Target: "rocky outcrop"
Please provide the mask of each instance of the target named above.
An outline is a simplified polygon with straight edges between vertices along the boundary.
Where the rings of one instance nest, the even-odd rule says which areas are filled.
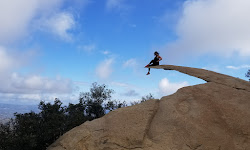
[[[175,70],[203,79],[209,83],[181,88],[174,94],[161,98],[161,100],[150,100],[134,106],[123,108],[113,111],[101,118],[83,124],[69,131],[48,148],[50,150],[125,150],[129,149],[138,150],[246,150],[250,149],[250,83],[246,81],[225,75],[202,69],[177,66],[162,65],[151,67],[154,68],[169,70]]]
[[[194,68],[188,67],[179,66],[169,65],[161,65],[157,66],[151,66],[150,68],[162,69],[167,70],[174,70],[190,75],[204,80],[208,82],[213,82],[215,83],[224,85],[238,89],[246,90],[250,92],[250,88],[249,83],[244,80],[237,78],[232,77],[227,75],[222,74],[207,70],[203,69]]]

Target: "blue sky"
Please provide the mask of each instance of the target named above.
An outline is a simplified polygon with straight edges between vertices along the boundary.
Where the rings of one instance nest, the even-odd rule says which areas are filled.
[[[245,74],[250,67],[250,21],[249,15],[250,0],[174,0],[95,0],[25,0],[21,1],[13,0],[0,1],[0,78],[1,82],[0,89],[0,103],[38,104],[39,100],[52,101],[57,97],[65,103],[76,103],[80,92],[87,92],[93,82],[106,85],[115,91],[113,98],[119,100],[128,102],[137,100],[151,92],[156,99],[171,94],[181,87],[204,83],[202,80],[173,71],[152,70],[150,76],[146,76],[147,71],[144,67],[154,57],[153,53],[157,50],[163,58],[161,64],[179,65],[206,69],[226,74],[246,80]]]

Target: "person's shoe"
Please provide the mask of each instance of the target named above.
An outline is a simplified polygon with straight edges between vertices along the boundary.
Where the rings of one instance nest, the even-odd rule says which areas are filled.
[[[149,65],[144,66],[147,67],[149,67]]]
[[[145,75],[149,75],[150,73],[149,72]]]

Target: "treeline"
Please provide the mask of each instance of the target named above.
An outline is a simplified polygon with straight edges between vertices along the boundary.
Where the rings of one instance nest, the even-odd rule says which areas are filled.
[[[249,83],[250,81],[250,68],[245,75],[248,79],[249,77]]]
[[[108,89],[105,85],[98,85],[97,83],[93,83],[91,89],[90,87],[90,92],[83,92],[79,94],[79,103],[75,104],[69,103],[68,106],[63,106],[63,104],[60,100],[56,98],[53,103],[46,103],[43,101],[40,102],[38,106],[40,112],[38,113],[33,112],[21,114],[22,113],[14,113],[15,117],[8,122],[4,124],[0,124],[0,150],[44,150],[63,134],[73,128],[80,125],[86,121],[90,121],[94,119],[99,118],[103,116],[107,113],[118,108],[125,107],[128,105],[124,102],[117,101],[111,99],[114,92],[112,89]],[[150,94],[143,98],[139,101],[131,103],[133,105],[145,101],[149,99],[153,99],[153,96]]]

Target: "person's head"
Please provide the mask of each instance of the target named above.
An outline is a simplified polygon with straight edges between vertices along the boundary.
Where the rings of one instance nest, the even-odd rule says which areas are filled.
[[[158,56],[160,54],[156,51],[155,50],[154,55]]]

